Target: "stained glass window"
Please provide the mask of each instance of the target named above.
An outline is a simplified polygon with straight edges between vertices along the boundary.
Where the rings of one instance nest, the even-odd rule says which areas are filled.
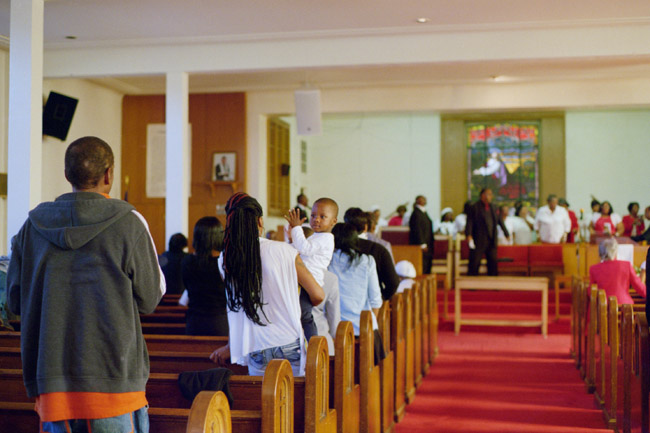
[[[539,122],[509,122],[507,123],[495,123],[467,124],[466,128],[468,144],[468,198],[473,201],[478,200],[481,189],[488,187],[492,189],[495,203],[503,203],[512,204],[518,200],[537,207],[539,198],[538,191],[538,163]]]

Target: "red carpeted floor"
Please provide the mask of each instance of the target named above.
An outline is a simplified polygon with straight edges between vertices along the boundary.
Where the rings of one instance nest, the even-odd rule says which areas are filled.
[[[416,393],[415,401],[407,407],[406,417],[396,427],[396,433],[438,432],[443,433],[486,433],[490,432],[545,433],[611,432],[604,427],[601,413],[594,405],[593,395],[587,393],[569,353],[570,344],[568,299],[563,296],[562,314],[567,315],[558,322],[550,321],[548,339],[543,339],[538,328],[510,328],[463,326],[459,336],[453,334],[453,313],[449,315],[449,321],[441,321],[439,337],[440,354]],[[480,311],[489,311],[491,315],[540,316],[539,295],[505,293],[463,292],[463,311],[485,317]]]

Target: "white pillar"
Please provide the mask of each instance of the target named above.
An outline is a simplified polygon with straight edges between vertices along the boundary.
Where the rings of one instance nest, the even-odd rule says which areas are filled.
[[[8,208],[7,241],[10,249],[11,237],[17,233],[27,217],[28,211],[37,205],[41,199],[42,158],[43,64],[43,40],[44,0],[11,0],[10,25],[9,105],[8,152]]]
[[[179,233],[188,234],[188,204],[189,194],[188,145],[188,107],[189,103],[188,74],[184,72],[171,72],[166,75],[166,187],[165,222],[166,244],[173,233]]]

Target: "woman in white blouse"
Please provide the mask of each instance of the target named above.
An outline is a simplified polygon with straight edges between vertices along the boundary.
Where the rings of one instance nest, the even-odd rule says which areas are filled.
[[[224,247],[218,263],[219,269],[224,278],[226,292],[229,328],[229,344],[214,351],[210,358],[219,365],[227,364],[229,358],[232,363],[248,366],[249,375],[262,375],[271,359],[280,358],[289,360],[295,376],[303,376],[306,356],[303,332],[300,320],[299,289],[298,282],[307,291],[313,304],[319,304],[324,298],[324,292],[307,269],[294,248],[283,242],[271,241],[263,237],[264,230],[261,205],[255,199],[243,193],[235,193],[226,204],[227,220],[224,239]]]

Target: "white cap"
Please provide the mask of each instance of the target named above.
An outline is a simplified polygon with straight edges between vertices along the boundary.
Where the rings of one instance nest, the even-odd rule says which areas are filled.
[[[373,212],[377,210],[380,210],[380,206],[375,204],[370,207],[370,211]]]
[[[441,218],[443,218],[445,214],[454,212],[453,211],[453,209],[449,207],[445,207],[441,212]]]
[[[412,278],[416,278],[416,270],[414,266],[411,262],[406,260],[403,260],[398,262],[395,266],[396,273],[401,277]]]

